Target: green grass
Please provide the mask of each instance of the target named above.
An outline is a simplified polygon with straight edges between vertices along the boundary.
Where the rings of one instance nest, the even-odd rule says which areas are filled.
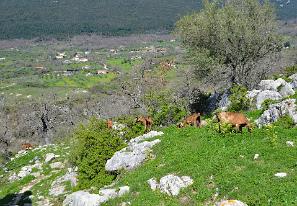
[[[296,161],[297,151],[296,147],[286,147],[286,141],[291,140],[296,141],[297,132],[297,128],[291,129],[286,129],[278,127],[269,130],[263,129],[255,129],[251,135],[246,131],[242,134],[230,134],[222,135],[207,128],[198,129],[191,127],[183,129],[178,129],[173,126],[164,130],[165,135],[161,137],[162,142],[155,148],[156,159],[148,161],[145,164],[134,171],[122,174],[117,183],[118,186],[127,185],[131,186],[131,192],[127,196],[110,201],[105,205],[116,205],[124,201],[130,201],[132,205],[199,205],[203,205],[210,200],[216,189],[219,188],[219,196],[217,200],[227,197],[229,199],[238,199],[250,205],[297,205],[296,187],[297,179],[297,159]],[[153,192],[149,187],[147,180],[153,177],[158,179],[170,173],[173,173],[181,176],[188,175],[194,179],[194,184],[188,188],[184,189],[178,197],[169,197],[159,192]],[[288,172],[288,177],[281,179],[273,176],[278,172]],[[180,201],[183,197],[187,197],[189,202],[184,204]],[[261,155],[258,160],[252,159],[256,153]]]
[[[132,68],[132,67],[141,63],[143,61],[141,60],[127,60],[124,58],[111,58],[107,60],[107,64],[113,66],[113,67],[117,67],[125,72],[129,72]]]
[[[80,74],[74,75],[70,77],[60,77],[44,78],[45,85],[49,87],[66,87],[79,88],[83,88],[87,89],[92,87],[99,83],[108,83],[113,80],[116,76],[116,74],[112,73],[110,73],[105,75],[99,76],[90,76],[88,77],[84,75],[86,74]]]

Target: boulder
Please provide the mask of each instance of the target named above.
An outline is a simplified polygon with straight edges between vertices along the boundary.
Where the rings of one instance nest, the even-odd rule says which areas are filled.
[[[75,192],[67,196],[65,200],[63,202],[63,206],[98,206],[102,203],[114,198],[119,197],[123,195],[128,193],[130,188],[127,186],[122,186],[124,187],[119,187],[119,190],[118,190],[111,188],[104,188],[99,190],[99,194],[91,194],[87,192],[81,191]]]
[[[262,104],[265,100],[269,99],[274,100],[280,100],[282,97],[280,93],[276,91],[265,90],[260,92],[259,92],[258,96],[257,94],[256,105],[257,109],[261,109]]]
[[[133,139],[129,142],[127,147],[115,153],[112,158],[108,160],[104,168],[108,171],[115,171],[123,169],[126,170],[131,170],[135,168],[145,161],[148,155],[148,151],[155,145],[162,142],[158,139],[151,141],[144,141],[144,140],[158,136],[163,135],[163,133],[161,132],[151,131],[151,132]]]
[[[297,89],[297,73],[292,75],[288,78],[292,79],[292,82],[290,84],[293,89]]]
[[[47,153],[49,154],[46,154],[45,159],[45,163],[47,163],[55,159],[55,154],[51,153]]]
[[[270,105],[268,110],[264,111],[264,112],[260,117],[260,118],[256,120],[256,124],[261,127],[262,126],[267,125],[271,123],[275,122],[281,117],[285,115],[289,115],[293,120],[296,125],[297,123],[297,115],[295,101],[297,100],[293,99],[288,99],[279,103]]]
[[[112,158],[108,160],[104,168],[108,171],[115,171],[123,169],[126,170],[131,170],[143,163],[147,156],[147,151],[149,150],[155,145],[162,142],[158,139],[151,142],[143,142],[139,144],[134,144],[123,149],[115,153]]]
[[[65,200],[63,202],[63,206],[99,206],[102,201],[102,196],[101,196],[97,194],[91,194],[87,192],[81,191],[77,191],[67,196]]]
[[[295,92],[291,85],[287,83],[285,83],[282,87],[281,85],[279,92],[282,96],[284,98],[295,94]]]
[[[246,206],[248,205],[238,200],[223,200],[221,201],[216,203],[215,206]]]
[[[220,98],[219,102],[218,103],[218,108],[219,108],[223,111],[227,111],[227,110],[231,103],[229,99],[229,95],[231,95],[227,92],[225,92]]]
[[[64,168],[64,164],[61,162],[55,162],[50,164],[51,169],[63,169]]]
[[[72,187],[76,186],[77,184],[77,174],[75,172],[71,171],[69,173],[69,170],[66,174],[58,178],[54,181],[52,182],[51,187],[49,191],[49,195],[54,196],[58,196],[65,193],[65,183],[66,181],[70,181]]]
[[[276,80],[262,80],[259,84],[259,89],[262,90],[278,91],[280,86],[287,84],[285,83],[287,82],[283,79],[280,78]]]
[[[189,177],[187,176],[183,176],[181,177],[170,174],[165,176],[160,179],[160,183],[158,184],[156,180],[153,178],[149,180],[148,179],[148,184],[149,184],[152,190],[160,189],[160,192],[165,193],[171,196],[177,196],[182,188],[188,187],[189,186],[193,184],[193,180]]]

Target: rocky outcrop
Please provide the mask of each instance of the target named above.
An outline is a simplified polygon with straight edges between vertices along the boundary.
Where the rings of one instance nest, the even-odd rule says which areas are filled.
[[[128,147],[126,147],[119,151],[114,154],[112,158],[108,160],[104,168],[108,171],[115,171],[124,169],[125,170],[130,170],[135,168],[145,161],[146,157],[147,159],[148,152],[153,146],[161,142],[162,141],[158,139],[151,141],[144,141],[144,140],[158,136],[163,135],[163,133],[161,132],[151,131],[151,132],[133,139],[128,143]]]
[[[264,112],[259,119],[256,120],[256,124],[259,126],[262,126],[270,124],[275,122],[281,117],[285,115],[289,115],[293,120],[296,125],[297,123],[297,118],[296,103],[295,105],[296,100],[294,99],[288,99],[279,103],[270,105],[268,110],[264,111]]]
[[[71,194],[67,196],[65,200],[63,202],[63,206],[99,206],[103,203],[111,199],[122,196],[128,193],[130,188],[127,186],[122,186],[124,187],[119,187],[119,189],[118,190],[114,189],[101,189],[99,190],[99,194],[91,194],[87,192],[82,191],[78,191]]]
[[[257,96],[256,101],[256,105],[257,109],[261,109],[262,105],[263,102],[268,99],[275,100],[280,100],[282,97],[279,92],[275,91],[265,90],[264,91],[260,91]]]
[[[182,188],[188,187],[189,186],[193,184],[193,180],[188,176],[183,176],[181,177],[170,174],[165,176],[160,179],[160,183],[159,184],[155,178],[152,178],[147,181],[150,186],[150,188],[154,191],[157,189],[161,190],[159,191],[166,194],[167,194],[171,196],[177,196]]]
[[[259,83],[258,88],[260,89],[249,91],[248,90],[247,97],[252,100],[250,101],[256,105],[257,109],[261,109],[262,105],[263,102],[268,99],[275,100],[280,100],[287,97],[295,94],[294,88],[294,79],[292,83],[288,83],[283,79],[280,78],[276,80],[263,80]],[[295,77],[294,75],[292,79]]]
[[[52,182],[51,187],[49,191],[49,195],[53,196],[57,196],[61,195],[65,193],[65,182],[69,181],[70,182],[72,187],[76,186],[77,184],[77,176],[76,172],[75,172],[70,168],[66,174]]]

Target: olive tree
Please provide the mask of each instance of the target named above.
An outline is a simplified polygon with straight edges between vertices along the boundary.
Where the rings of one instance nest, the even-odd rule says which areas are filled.
[[[220,75],[227,77],[230,83],[242,84],[246,86],[251,86],[251,78],[260,77],[265,70],[259,71],[258,63],[281,50],[282,46],[281,39],[277,32],[277,23],[274,9],[268,1],[260,2],[257,0],[230,0],[223,2],[214,1],[210,2],[206,0],[204,3],[204,7],[201,11],[181,18],[176,25],[176,33],[180,38],[184,46],[188,49],[188,53],[191,58],[191,62],[197,66],[197,72],[201,77],[210,76],[215,69],[219,69]]]

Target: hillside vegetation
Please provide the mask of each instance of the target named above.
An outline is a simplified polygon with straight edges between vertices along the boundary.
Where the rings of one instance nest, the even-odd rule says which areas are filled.
[[[75,0],[58,0],[42,1],[30,0],[26,1],[12,0],[2,0],[0,3],[0,39],[25,38],[52,36],[61,38],[84,33],[97,33],[107,35],[122,35],[134,33],[143,33],[159,31],[167,31],[172,29],[176,20],[180,17],[185,14],[201,8],[201,0],[141,0],[143,1],[131,0],[122,1],[120,0],[100,0],[102,1],[88,0],[83,1]],[[291,1],[288,5],[286,1],[272,1],[276,3],[281,19],[285,19],[296,18],[296,10],[297,5],[296,1]]]

